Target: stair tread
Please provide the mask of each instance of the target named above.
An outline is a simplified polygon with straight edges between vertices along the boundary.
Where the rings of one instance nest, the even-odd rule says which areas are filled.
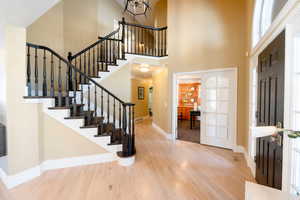
[[[94,124],[90,125],[88,125],[80,127],[81,129],[92,128],[98,128],[98,125]]]
[[[75,116],[86,116],[88,114],[92,114],[95,112],[93,111],[82,111],[76,115],[72,115]]]
[[[69,105],[71,106],[63,106],[59,107],[61,106],[49,107],[48,109],[52,110],[55,109],[70,109],[75,105],[73,104]],[[77,107],[84,106],[84,104],[76,104]]]
[[[109,134],[104,133],[105,134],[98,135],[93,136],[95,137],[106,137],[111,135]]]
[[[70,116],[72,117],[67,117],[63,119],[84,119],[84,116]]]
[[[42,99],[51,98],[55,98],[51,96],[23,96],[24,99]]]
[[[112,142],[107,145],[121,145],[123,143],[120,141],[114,141],[116,142]]]

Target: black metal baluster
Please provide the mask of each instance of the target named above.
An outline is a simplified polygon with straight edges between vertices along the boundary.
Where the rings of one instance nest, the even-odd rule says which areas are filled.
[[[115,40],[116,39],[114,34],[114,39],[112,43],[113,45],[113,63],[116,64],[116,58],[117,60],[116,53],[115,43],[116,45]]]
[[[165,29],[164,33],[165,35],[164,47],[165,46],[164,52],[164,56],[168,55],[167,54],[167,29]]]
[[[121,106],[121,102],[119,102],[119,128],[123,127],[122,126],[122,119]]]
[[[77,81],[77,73],[74,69],[74,71],[75,75],[74,73],[75,79],[74,78],[75,85],[73,86],[72,84],[73,87],[73,91],[75,89],[76,92],[78,88],[77,87],[78,82]],[[77,58],[75,58],[75,67],[77,70]]]
[[[115,98],[113,98],[113,120],[114,128],[116,126],[115,121],[116,123],[116,107]]]
[[[69,83],[70,79],[69,81],[70,77],[70,72],[71,74],[70,69],[70,65],[69,63],[65,64],[67,65],[66,76],[66,81],[65,79],[66,83],[65,82],[66,86],[66,99],[65,97],[66,101],[66,106],[69,106],[70,103],[69,98]]]
[[[104,59],[104,48],[103,50],[104,46],[103,42],[101,42],[101,46],[99,47],[101,47],[100,52],[101,57],[100,55],[101,59],[101,71],[105,70],[104,69],[104,63],[103,65]]]
[[[90,58],[90,48],[88,51],[88,70],[87,68],[88,72],[87,70],[88,76],[91,76],[91,72],[90,65],[91,67]]]
[[[110,121],[110,96],[111,95],[107,94],[107,118],[108,122],[107,120],[108,124]]]
[[[161,43],[160,31],[158,29],[157,33],[158,31],[158,55],[156,56],[160,56],[161,48],[160,44],[161,46],[160,42]]]
[[[100,50],[100,45],[102,44],[97,44],[97,56],[96,60],[97,64],[96,62],[97,67],[96,71],[96,75],[99,76],[99,69],[100,65],[99,62],[101,61]]]
[[[31,61],[30,57],[31,59],[30,54],[30,48],[28,45],[27,50],[27,86],[28,96],[32,96],[32,92],[31,77],[31,64],[30,59]]]
[[[162,30],[160,31],[161,37],[161,47],[160,56],[164,55],[163,54],[163,50],[164,46],[163,47],[164,43],[163,41],[164,39],[163,35],[164,37],[163,32]]]
[[[95,48],[93,48],[93,76],[96,77],[97,77],[96,73],[95,64]]]
[[[133,107],[129,106],[128,105],[128,110],[129,114],[128,119],[128,128],[129,126],[128,130],[129,128],[128,133],[128,156],[131,155],[132,151],[130,150],[132,150],[131,145],[132,131],[131,133],[132,129],[132,122],[131,124],[132,120],[131,115],[132,110],[131,108]]]
[[[132,124],[132,137],[131,141],[132,139],[132,145],[131,143],[132,147],[132,155],[135,154],[135,108],[133,104],[132,109],[132,120],[133,118],[132,122],[133,126]]]
[[[79,62],[79,69],[81,73],[82,71],[82,58],[80,57],[82,57],[80,54],[79,60],[80,64]],[[83,75],[79,74],[79,82],[81,85],[82,81],[82,76]]]
[[[54,66],[53,53],[51,53],[51,79],[50,88],[51,86],[50,91],[50,96],[53,97],[55,96],[54,87]]]
[[[148,53],[149,49],[149,44],[147,43],[149,43],[148,39],[149,39],[148,35],[149,37],[148,31],[149,30],[145,29],[145,54],[148,55],[149,55],[149,51]]]
[[[125,53],[126,51],[125,46],[125,41],[126,43],[125,38],[126,34],[125,36],[126,32],[125,34],[125,21],[124,24],[122,26],[122,34],[121,38],[122,36],[121,41],[121,56],[124,61],[125,59]]]
[[[146,44],[146,37],[145,30],[143,27],[142,31],[143,35],[143,54],[145,55],[146,54],[145,50]]]
[[[104,103],[103,98],[104,98],[103,94],[103,90],[101,87],[101,117],[105,116],[104,115],[104,104],[103,106]]]
[[[86,62],[86,51],[84,54],[84,74],[86,75],[87,70],[86,67],[87,69]],[[86,83],[87,79],[86,81],[86,77],[84,77],[84,81],[83,79],[84,83]]]
[[[62,79],[61,74],[61,61],[59,58],[59,64],[58,79],[58,106],[61,107],[62,105],[62,81],[61,77]]]
[[[39,90],[38,85],[38,59],[37,50],[37,46],[35,49],[35,96],[39,96],[38,93],[38,88]]]
[[[124,103],[123,108],[123,130],[126,135],[127,129],[127,115],[126,106]]]
[[[90,111],[90,99],[91,101],[90,94],[91,96],[90,89],[90,84],[88,84],[88,103],[87,101],[88,105],[88,111]]]
[[[155,34],[154,30],[150,31],[152,32],[152,36],[151,47],[152,45],[151,55],[154,56],[155,54]]]
[[[108,42],[109,41],[105,40],[105,49],[104,47],[105,51],[105,64],[104,62],[105,66],[105,70],[107,70],[108,54]]]
[[[94,91],[94,103],[95,117],[97,117],[97,88],[95,84]]]
[[[135,49],[134,50],[134,54],[138,53],[137,52],[137,42],[138,38],[137,34],[136,27],[134,27],[134,35],[135,39],[134,44]]]
[[[80,92],[81,91],[80,99],[82,105],[84,101],[84,99],[83,94],[84,96],[83,90],[83,86],[82,84],[80,90],[81,88]]]
[[[43,54],[43,96],[47,96],[47,79],[46,64],[46,52],[44,49]]]
[[[131,26],[130,30],[131,28],[131,33],[130,31],[131,35],[131,39],[130,37],[131,43],[131,52],[129,53],[133,53],[134,51],[134,46],[133,45],[135,38],[134,39],[135,35],[133,38],[133,27]]]
[[[76,107],[77,101],[77,73],[74,69],[74,82],[76,82],[72,84],[73,88],[73,95],[74,99],[73,110],[73,114],[77,113],[77,105]],[[76,57],[75,59],[75,68],[76,66]],[[72,68],[71,70],[73,70]]]

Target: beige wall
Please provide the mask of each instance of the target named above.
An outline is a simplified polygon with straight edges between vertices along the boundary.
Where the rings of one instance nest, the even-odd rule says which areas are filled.
[[[168,102],[169,102],[169,92],[170,86],[168,82],[169,72],[168,68],[164,68],[158,73],[154,74],[152,79],[153,83],[153,122],[164,130],[169,133],[171,133],[171,113]]]
[[[155,6],[153,10],[154,22],[154,26],[157,27],[162,27],[167,26],[168,8],[167,10],[168,4],[168,0],[160,0]]]
[[[5,124],[6,124],[6,84],[6,80],[5,63],[5,51],[4,47],[0,47],[0,123]]]
[[[63,12],[64,4],[62,1],[52,8],[26,29],[27,33],[27,42],[29,42],[46,46],[50,47],[54,49],[60,54],[64,54],[64,38],[63,25],[64,27],[63,18]]]
[[[103,80],[102,80],[100,84],[105,88],[109,89],[110,93],[111,92],[125,102],[130,102],[131,98],[131,64],[127,64],[127,65],[122,67],[121,69],[117,71],[112,75]]]
[[[66,57],[68,52],[76,53],[98,40],[98,36],[104,36],[113,31],[114,29],[114,19],[121,20],[124,15],[127,21],[135,21],[132,17],[126,14],[123,15],[123,10],[117,2],[109,0],[85,0],[84,2],[80,0],[63,0],[27,28],[27,41],[30,42],[48,46],[56,51]]]
[[[6,77],[6,86],[7,108],[7,130],[8,164],[8,174],[14,174],[35,166],[39,164],[39,146],[38,115],[38,109],[37,105],[24,103],[23,96],[25,95],[26,75],[26,57],[25,45],[26,39],[26,29],[7,26],[6,29],[6,38],[5,43],[6,57],[5,61]]]
[[[39,132],[41,136],[40,141],[40,153],[41,151],[40,161],[60,159],[74,157],[91,155],[95,155],[103,153],[106,153],[106,150],[91,142],[77,133],[71,129],[65,126],[42,111],[42,105],[40,105],[39,110]]]
[[[248,72],[246,59],[247,39],[247,5],[245,0],[213,0],[209,1],[203,0],[190,0],[188,3],[183,0],[174,0],[168,2],[168,18],[169,70],[169,84],[172,84],[172,74],[175,72],[183,72],[212,69],[231,67],[238,67],[238,132],[237,144],[247,146],[246,141],[248,122],[248,101],[247,97],[248,93]],[[172,100],[169,100],[168,108],[169,112],[168,118],[171,118],[171,110]],[[170,131],[171,125],[169,125],[166,131]],[[169,89],[169,95],[173,91]]]
[[[150,88],[152,84],[152,80],[134,79],[135,78],[131,79],[131,102],[135,104],[135,118],[139,118],[149,116],[149,88]],[[144,98],[143,100],[139,100],[138,97],[138,87],[144,87]]]

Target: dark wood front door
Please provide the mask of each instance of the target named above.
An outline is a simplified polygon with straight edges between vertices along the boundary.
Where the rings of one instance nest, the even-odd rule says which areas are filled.
[[[258,82],[257,105],[257,126],[275,126],[279,124],[283,125],[284,115],[284,81],[285,59],[285,32],[281,32],[274,40],[259,56],[258,63]],[[279,143],[274,140],[274,138],[268,137],[257,139],[256,164],[256,179],[258,183],[279,189],[281,189],[282,173],[282,141]]]

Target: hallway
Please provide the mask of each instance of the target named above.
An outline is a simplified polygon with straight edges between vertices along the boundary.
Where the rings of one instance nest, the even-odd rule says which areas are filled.
[[[204,146],[197,144],[178,141],[175,143],[167,140],[153,129],[150,120],[136,125],[136,133],[137,161],[133,166],[128,168],[119,166],[117,163],[110,163],[56,170],[46,172],[41,177],[13,189],[9,193],[0,182],[0,200],[42,200],[107,200],[244,200],[244,185],[246,180],[250,181],[254,181],[244,159],[242,154],[237,154],[227,150]]]

